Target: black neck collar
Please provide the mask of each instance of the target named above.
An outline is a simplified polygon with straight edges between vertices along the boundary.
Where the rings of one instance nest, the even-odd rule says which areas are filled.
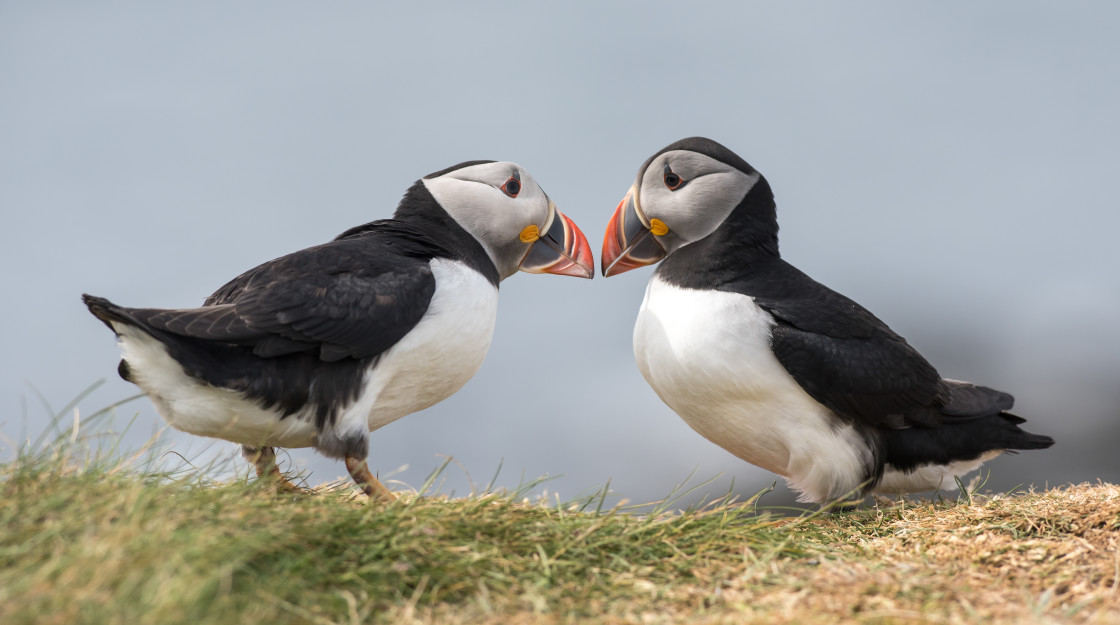
[[[498,270],[482,245],[444,210],[421,181],[417,181],[406,192],[396,210],[392,219],[380,220],[350,229],[338,236],[336,240],[360,236],[375,232],[389,234],[409,241],[409,254],[424,258],[442,258],[462,262],[480,273],[497,288],[500,281]]]
[[[765,178],[760,177],[758,181],[719,227],[707,237],[674,250],[658,267],[656,275],[664,281],[684,288],[707,289],[719,288],[763,269],[772,261],[780,258],[778,246],[778,228],[775,203],[771,189]]]

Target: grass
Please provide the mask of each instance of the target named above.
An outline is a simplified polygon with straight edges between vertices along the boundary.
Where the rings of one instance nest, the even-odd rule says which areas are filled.
[[[888,502],[851,512],[785,517],[748,502],[717,500],[700,509],[673,511],[671,501],[639,515],[605,507],[607,492],[565,504],[525,498],[532,484],[516,492],[489,492],[456,499],[408,492],[390,505],[371,504],[345,484],[328,485],[304,496],[280,496],[253,482],[214,483],[194,473],[155,472],[111,454],[83,452],[77,432],[62,429],[59,441],[0,466],[0,623],[217,623],[754,623],[1119,623],[1120,615],[1120,487],[1104,483],[988,497],[973,494],[948,502]]]

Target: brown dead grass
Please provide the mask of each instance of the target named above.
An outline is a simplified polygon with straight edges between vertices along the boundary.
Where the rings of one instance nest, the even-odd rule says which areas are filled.
[[[766,570],[749,570],[722,589],[723,601],[746,608],[762,623],[819,623],[846,622],[873,623],[1120,623],[1120,487],[1110,484],[1082,485],[1017,496],[998,496],[950,506],[938,504],[913,505],[901,504],[859,515],[810,522],[821,525],[835,524],[836,554],[810,566],[796,561],[775,562]]]
[[[822,537],[820,558],[774,558],[745,549],[734,566],[723,560],[692,570],[688,580],[662,588],[636,578],[628,582],[649,592],[646,600],[592,606],[595,623],[812,624],[853,623],[882,624],[905,623],[1120,624],[1120,485],[1084,484],[1037,492],[981,497],[960,503],[894,503],[869,510],[788,523],[789,531]],[[405,605],[391,620],[415,623],[560,623],[573,621],[520,602],[492,598],[483,605],[434,606],[420,610]]]

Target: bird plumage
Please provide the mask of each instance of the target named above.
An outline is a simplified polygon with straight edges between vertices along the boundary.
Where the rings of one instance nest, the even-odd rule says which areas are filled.
[[[121,376],[141,386],[170,425],[185,431],[242,443],[250,456],[267,463],[273,446],[313,447],[328,456],[347,460],[347,466],[364,472],[368,432],[450,396],[472,377],[481,364],[493,335],[499,280],[519,270],[588,276],[590,257],[583,234],[559,212],[530,176],[515,164],[473,160],[418,180],[406,193],[392,218],[353,227],[329,242],[265,262],[221,286],[197,309],[126,308],[99,297],[83,296],[88,309],[119,336],[123,355]],[[537,241],[517,236],[525,228],[554,233],[549,224],[562,224],[558,240],[548,239],[546,251],[529,256]],[[377,484],[369,494],[387,494],[371,475],[356,479]]]
[[[927,467],[952,465],[958,471],[997,450],[1047,448],[1053,440],[1018,429],[1022,419],[1009,413],[1013,400],[1007,393],[945,378],[905,340],[862,306],[812,279],[779,257],[775,201],[769,184],[755,169],[721,145],[699,137],[673,143],[647,160],[608,229],[603,258],[605,273],[661,260],[643,303],[635,333],[635,349],[643,374],[663,399],[702,434],[746,460],[787,476],[808,501],[835,498],[865,486],[892,485],[906,491],[934,488],[945,476]],[[712,387],[692,402],[676,399],[689,384]],[[664,224],[665,235],[648,235],[633,224],[650,224],[655,219]],[[751,346],[743,353],[721,353],[722,345],[741,343]],[[697,330],[665,329],[664,317]],[[717,385],[706,383],[723,371],[735,372]],[[628,249],[643,249],[638,261],[627,260]],[[719,334],[719,340],[705,340],[696,333]]]

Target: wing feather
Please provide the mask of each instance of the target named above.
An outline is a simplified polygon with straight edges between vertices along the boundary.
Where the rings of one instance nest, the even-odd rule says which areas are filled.
[[[132,309],[132,315],[155,328],[199,340],[231,343],[251,347],[257,356],[268,357],[301,352],[317,352],[320,359],[329,362],[347,358],[363,359],[378,355],[396,343],[423,318],[436,286],[427,260],[385,253],[375,242],[360,238],[339,240],[273,260],[239,276],[215,292],[202,308],[169,310],[157,309]]]
[[[756,304],[770,312],[776,323],[772,329],[771,346],[779,361],[806,393],[842,417],[867,425],[900,428],[915,426],[934,427],[948,420],[972,419],[999,413],[1010,408],[1013,402],[1010,395],[985,387],[943,379],[934,367],[904,339],[862,306],[816,282],[784,261],[777,259],[765,271],[754,274],[765,278],[746,278],[734,286],[737,291],[751,295]]]

